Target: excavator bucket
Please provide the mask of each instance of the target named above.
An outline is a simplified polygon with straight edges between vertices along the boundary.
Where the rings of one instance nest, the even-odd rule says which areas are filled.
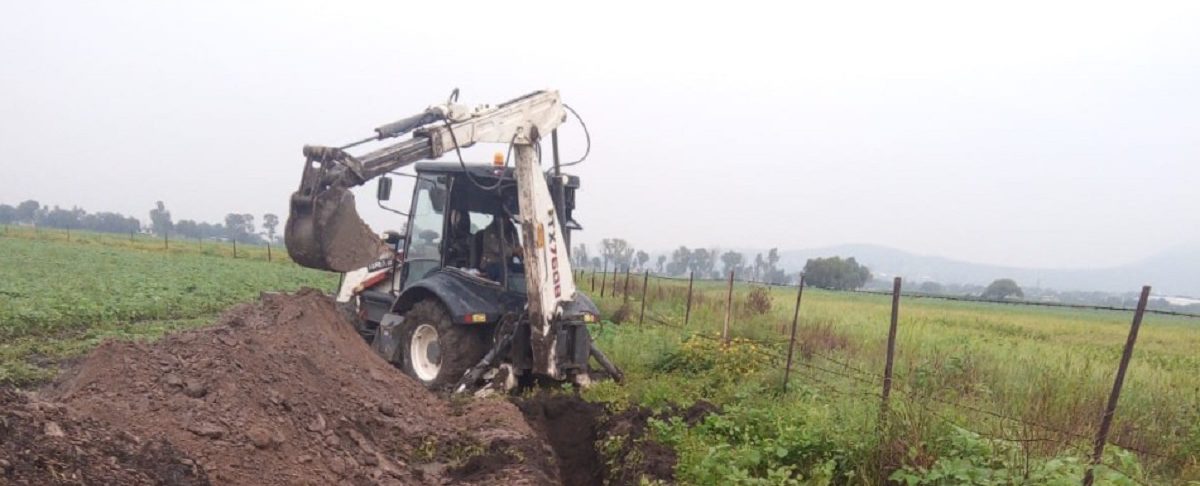
[[[305,267],[342,273],[364,267],[389,251],[386,245],[362,220],[356,212],[354,195],[346,188],[332,187],[312,197],[296,192],[292,197],[290,210],[285,230],[285,241],[288,252],[293,261]]]

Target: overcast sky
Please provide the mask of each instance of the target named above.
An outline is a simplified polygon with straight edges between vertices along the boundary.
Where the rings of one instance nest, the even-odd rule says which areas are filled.
[[[584,242],[619,235],[641,249],[663,250],[678,246],[801,248],[846,243],[871,243],[970,261],[1028,266],[1105,266],[1130,262],[1169,247],[1200,242],[1200,3],[1003,2],[873,3],[722,2],[723,7],[661,6],[656,2],[523,3],[515,2],[6,2],[0,6],[0,203],[35,198],[45,203],[130,213],[144,220],[155,200],[164,200],[175,217],[218,221],[229,212],[286,214],[287,195],[299,184],[303,143],[338,145],[368,135],[374,126],[417,112],[459,86],[463,101],[496,103],[536,89],[554,88],[585,117],[593,136],[592,156],[574,172],[584,178],[576,215],[585,227]],[[375,229],[399,226],[369,200],[373,185],[359,199]],[[564,157],[573,158],[584,149],[579,128],[564,127]],[[473,160],[489,160],[494,146],[470,152]]]

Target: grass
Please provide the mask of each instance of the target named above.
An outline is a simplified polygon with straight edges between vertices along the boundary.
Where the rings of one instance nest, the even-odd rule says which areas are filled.
[[[782,391],[784,345],[793,310],[794,289],[768,288],[770,307],[761,313],[747,305],[751,289],[741,284],[735,290],[729,330],[738,339],[726,347],[716,340],[725,319],[725,283],[697,282],[690,319],[684,328],[686,282],[652,279],[647,290],[645,323],[639,327],[641,279],[630,279],[631,299],[591,292],[607,318],[623,316],[624,324],[602,323],[593,329],[600,347],[628,373],[623,386],[606,381],[588,390],[585,396],[617,408],[638,404],[660,409],[705,399],[723,410],[694,427],[671,420],[653,422],[653,436],[679,453],[678,479],[685,484],[883,484],[887,479],[908,484],[1078,484],[1129,326],[1130,313],[909,299],[902,301],[897,344],[895,389],[887,414],[882,416],[879,395],[890,303],[888,297],[806,289],[797,334],[796,360],[787,391]],[[229,305],[254,299],[260,292],[309,286],[332,290],[337,276],[296,267],[278,255],[267,263],[264,248],[239,248],[237,260],[228,244],[173,242],[165,250],[158,239],[72,232],[10,228],[0,235],[0,384],[34,385],[54,376],[56,364],[86,352],[104,339],[152,339],[171,331],[205,325]],[[1197,319],[1147,315],[1131,365],[1098,484],[1189,484],[1200,480],[1200,330]],[[580,286],[590,291],[590,274]]]
[[[211,321],[221,311],[234,304],[251,300],[264,291],[293,290],[306,286],[331,290],[337,279],[331,274],[304,269],[288,262],[270,262],[248,258],[230,258],[197,245],[179,244],[169,250],[146,246],[142,241],[112,240],[110,235],[74,234],[68,243],[64,234],[42,230],[37,233],[12,231],[0,239],[0,383],[29,384],[51,378],[55,372],[54,363],[79,355],[106,338],[153,338],[173,330],[197,326]]]
[[[697,282],[688,328],[682,329],[688,282],[652,279],[647,290],[645,325],[639,327],[641,279],[631,283],[629,304],[622,296],[595,297],[605,316],[627,314],[625,325],[597,327],[599,344],[632,377],[626,387],[604,386],[590,392],[595,399],[615,403],[625,399],[655,407],[703,399],[734,409],[734,415],[748,419],[763,414],[783,422],[803,424],[820,453],[803,460],[749,462],[771,465],[710,475],[714,458],[739,463],[736,458],[712,455],[714,451],[739,449],[747,440],[731,441],[711,432],[665,434],[681,447],[681,475],[699,482],[745,477],[746,482],[787,483],[778,476],[820,478],[832,466],[836,483],[880,482],[885,474],[917,484],[963,484],[930,479],[954,462],[965,476],[987,470],[995,481],[966,484],[1025,484],[1068,477],[1076,483],[1109,392],[1131,320],[1131,313],[912,299],[902,300],[897,338],[894,394],[886,432],[880,432],[880,394],[891,298],[884,296],[805,289],[798,328],[797,359],[788,393],[781,393],[784,345],[794,309],[795,289],[770,288],[771,310],[761,314],[748,309],[749,286],[735,287],[730,334],[751,339],[773,360],[771,367],[748,373],[720,366],[697,369],[663,367],[664,356],[676,361],[698,334],[718,336],[724,323],[726,291],[724,282]],[[1145,318],[1114,422],[1107,461],[1140,481],[1183,484],[1200,479],[1200,350],[1200,319],[1150,315]],[[960,457],[963,440],[992,459],[1010,458],[997,463]],[[741,452],[760,459],[767,454],[761,443]],[[1109,483],[1134,481],[1110,469]],[[1024,473],[1001,481],[995,471]],[[754,439],[779,438],[779,430]],[[590,289],[590,274],[581,287]]]

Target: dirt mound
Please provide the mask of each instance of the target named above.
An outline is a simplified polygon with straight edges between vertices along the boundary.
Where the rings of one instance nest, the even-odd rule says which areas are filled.
[[[447,483],[552,484],[559,482],[545,445],[511,404],[501,399],[447,401],[438,398],[373,354],[328,298],[313,290],[291,295],[266,295],[259,303],[237,307],[226,313],[214,327],[172,335],[152,344],[109,341],[101,346],[44,395],[65,405],[71,417],[94,417],[112,430],[122,430],[150,441],[163,441],[193,460],[199,475],[220,484],[443,484]]]
[[[167,442],[160,440],[146,440],[124,431],[116,432],[105,424],[95,420],[70,418],[62,405],[30,400],[27,396],[10,389],[0,389],[0,483],[37,485],[52,484],[168,484],[185,486],[210,484],[204,472]]]

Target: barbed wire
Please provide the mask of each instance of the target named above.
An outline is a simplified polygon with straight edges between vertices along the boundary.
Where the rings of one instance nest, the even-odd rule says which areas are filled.
[[[1122,312],[1132,312],[1137,309],[1127,307],[1095,304],[1080,304],[1023,300],[1009,300],[987,299],[976,297],[932,294],[916,292],[902,292],[901,297],[977,303],[1044,307]],[[697,282],[713,282],[728,283],[729,279],[722,279],[700,278],[690,279],[686,277],[655,274],[651,273],[651,277],[655,279],[686,282],[690,280]],[[797,285],[788,283],[784,284],[741,279],[734,277],[734,283],[771,287],[796,289]],[[1190,318],[1200,318],[1200,313],[1196,313],[1148,308],[1144,312],[1154,314]],[[890,296],[892,292],[869,290],[849,290],[823,289],[823,291],[840,293]]]

